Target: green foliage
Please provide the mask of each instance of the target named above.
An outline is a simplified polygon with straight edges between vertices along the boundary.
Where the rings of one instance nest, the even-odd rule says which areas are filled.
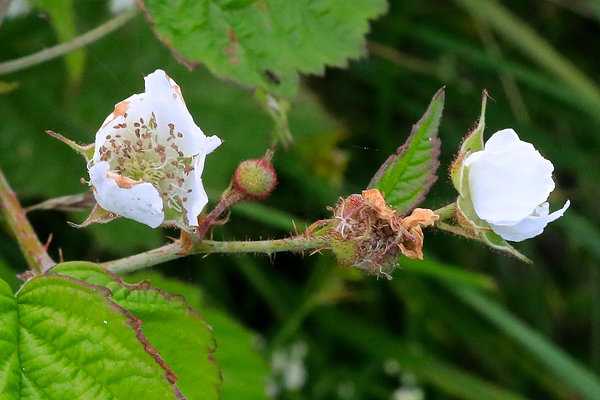
[[[32,3],[43,10],[50,18],[56,32],[59,43],[64,43],[74,39],[77,35],[75,22],[76,18],[74,13],[72,0],[33,0]],[[79,84],[78,83],[83,73],[85,60],[85,55],[84,50],[80,49],[71,52],[66,55],[66,65],[71,83]]]
[[[274,159],[281,185],[264,203],[243,203],[232,210],[231,223],[214,230],[214,239],[272,238],[294,231],[294,220],[300,233],[311,222],[329,216],[325,208],[339,197],[359,192],[391,152],[403,141],[397,132],[420,118],[433,91],[445,84],[448,99],[439,133],[443,139],[438,180],[422,205],[437,209],[457,197],[446,171],[479,110],[482,89],[487,88],[491,96],[486,123],[490,132],[511,126],[554,164],[556,188],[550,202],[572,199],[572,208],[540,236],[515,246],[534,260],[529,266],[476,242],[425,229],[425,261],[402,260],[392,282],[362,278],[356,271],[340,268],[325,255],[278,255],[272,258],[231,256],[187,257],[165,265],[162,271],[201,288],[206,304],[217,307],[264,336],[266,358],[282,341],[304,340],[311,348],[306,358],[308,381],[297,393],[280,392],[280,400],[355,398],[389,399],[400,384],[398,375],[388,376],[382,365],[396,362],[431,399],[499,397],[562,400],[593,397],[582,392],[600,371],[600,272],[598,207],[599,187],[598,148],[597,54],[592,51],[600,34],[598,12],[582,2],[547,2],[405,0],[390,3],[390,14],[373,22],[368,44],[371,56],[349,64],[348,70],[328,69],[326,76],[306,79],[299,96],[290,104],[289,121],[296,143],[287,152],[279,149]],[[66,91],[69,81],[62,58],[3,78],[20,86],[0,96],[0,164],[24,205],[88,189],[78,181],[88,176],[82,158],[42,132],[50,128],[80,143],[88,143],[115,103],[143,89],[141,75],[162,67],[176,80],[198,125],[208,134],[217,134],[225,140],[220,149],[208,157],[203,177],[213,201],[226,186],[238,162],[264,154],[272,124],[251,94],[239,87],[223,83],[202,67],[190,72],[175,62],[141,17],[85,49],[88,56],[79,90]],[[38,210],[30,215],[40,239],[55,234],[49,249],[57,260],[59,246],[66,259],[106,260],[162,244],[166,233],[123,220],[75,231],[65,221],[81,222],[85,217]],[[55,43],[52,24],[34,14],[20,19],[5,19],[0,27],[1,60],[15,59]],[[84,32],[110,19],[105,1],[75,3],[77,31]],[[0,255],[16,272],[24,272],[23,261],[11,237],[0,230]],[[452,288],[461,283],[488,289],[483,299],[497,307],[489,308],[457,296]],[[216,356],[223,373],[223,399],[231,378],[218,353],[226,348],[216,323]],[[327,136],[334,138],[331,148],[347,157],[348,171],[335,161]],[[582,368],[574,369],[553,356],[566,354]],[[320,295],[333,293],[329,302],[310,307]],[[239,1],[226,3],[244,8],[250,2]],[[336,290],[322,289],[325,281],[335,284]],[[516,321],[530,333],[509,327]],[[530,340],[532,331],[546,346]]]
[[[203,63],[217,76],[231,80],[252,88],[261,88],[276,95],[291,98],[297,91],[298,73],[322,74],[325,66],[341,66],[346,64],[348,59],[360,56],[369,21],[386,11],[386,0],[323,0],[319,1],[303,0],[294,1],[278,0],[244,1],[145,0],[143,3],[148,20],[152,23],[158,36],[182,63],[191,68]]]
[[[442,88],[434,95],[427,110],[420,120],[413,127],[410,135],[404,144],[397,149],[396,153],[388,158],[371,180],[368,188],[376,188],[384,193],[386,202],[393,206],[402,215],[407,214],[425,199],[426,195],[433,184],[437,180],[436,171],[439,165],[440,140],[437,135],[444,105],[444,89]]]
[[[285,0],[233,1],[212,0],[208,1],[182,0],[175,1],[161,0],[146,0],[141,2],[145,15],[158,37],[171,51],[177,60],[191,69],[203,64],[215,75],[254,89],[256,98],[263,108],[274,119],[276,139],[287,147],[293,140],[288,124],[289,99],[293,98],[297,92],[299,84],[299,73],[310,74],[322,74],[326,66],[345,66],[350,58],[357,58],[364,53],[364,36],[368,30],[369,20],[381,15],[387,8],[386,0],[322,0],[318,1],[306,0],[289,1]]]
[[[142,273],[126,277],[131,282],[141,279],[147,279],[155,286],[174,294],[183,296],[194,309],[201,310],[204,317],[210,325],[217,340],[217,348],[214,354],[215,359],[222,373],[223,381],[220,387],[221,399],[243,399],[252,400],[267,399],[264,386],[264,382],[269,373],[268,369],[260,355],[254,350],[256,335],[233,320],[221,311],[201,306],[200,291],[198,287],[175,280],[166,278],[157,273]]]
[[[58,264],[51,272],[75,278],[92,284],[107,287],[111,292],[110,299],[143,321],[142,330],[152,345],[159,351],[161,356],[179,378],[176,385],[188,399],[217,399],[220,374],[212,355],[215,349],[214,340],[210,329],[203,318],[187,304],[182,297],[172,295],[151,286],[147,280],[136,284],[128,284],[94,264],[77,262]]]
[[[59,398],[80,399],[89,396],[99,399],[128,398],[173,399],[181,398],[165,377],[172,374],[139,330],[140,321],[125,310],[106,298],[110,294],[106,289],[69,278],[57,276],[48,276],[32,279],[15,295],[4,281],[0,281],[0,335],[3,339],[0,343],[0,352],[3,372],[0,378],[0,398],[5,399],[38,399]]]
[[[504,331],[515,340],[521,343],[526,350],[530,351],[546,365],[550,370],[582,396],[592,399],[600,398],[600,379],[575,361],[567,354],[558,348],[544,337],[531,329],[492,300],[472,289],[456,285],[450,288],[461,300],[467,303]]]

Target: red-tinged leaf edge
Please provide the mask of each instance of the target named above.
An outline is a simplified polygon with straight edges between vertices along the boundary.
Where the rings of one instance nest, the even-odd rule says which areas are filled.
[[[389,167],[406,153],[414,137],[418,132],[419,127],[422,125],[432,112],[434,104],[439,100],[441,100],[443,110],[445,95],[445,86],[437,91],[430,102],[426,111],[416,124],[412,126],[411,132],[405,143],[398,148],[395,153],[390,156],[381,166],[372,178],[367,189],[373,189]],[[420,204],[425,198],[431,188],[438,178],[436,172],[440,165],[439,158],[441,142],[437,135],[438,129],[436,128],[433,140],[434,145],[433,150],[433,156],[429,164],[430,172],[427,177],[426,185],[417,198],[406,210],[398,210],[401,215],[406,215]]]
[[[170,51],[175,59],[180,63],[186,67],[191,71],[197,68],[202,65],[202,62],[194,62],[189,60],[185,58],[172,46],[170,42],[162,37],[157,30],[153,19],[150,13],[146,7],[143,0],[136,0],[138,5],[141,10],[143,15],[147,22],[151,27],[157,39],[165,45]]]
[[[206,322],[204,317],[200,314],[188,304],[186,299],[181,295],[169,293],[159,288],[152,286],[151,281],[146,279],[134,284],[123,281],[120,276],[113,272],[101,267],[94,263],[78,261],[59,263],[48,272],[63,276],[69,275],[61,275],[61,269],[70,269],[77,271],[83,268],[91,268],[95,269],[100,273],[104,273],[111,279],[116,282],[119,286],[124,287],[130,290],[150,290],[156,292],[167,300],[180,302],[191,315],[200,319]],[[222,382],[222,373],[217,364],[214,356],[217,346],[215,338],[211,334],[211,345],[206,349],[208,361],[216,365],[219,374],[219,378]],[[172,374],[175,380],[170,383],[175,387],[174,383],[178,378],[168,365],[162,361]],[[99,286],[109,292],[111,297],[112,293],[107,287]],[[217,393],[221,392],[218,384],[215,388]],[[207,329],[212,331],[211,327],[207,322],[206,325]],[[151,346],[153,351],[158,355],[158,351]],[[139,321],[141,326],[144,322],[133,316]],[[79,280],[75,278],[70,278],[73,279]],[[139,332],[142,332],[140,328]],[[93,284],[88,284],[94,286]]]
[[[179,379],[172,370],[161,357],[159,352],[152,346],[143,333],[141,329],[143,322],[129,311],[109,299],[112,293],[108,288],[92,284],[72,277],[56,274],[44,275],[71,281],[89,289],[103,297],[108,306],[117,312],[122,314],[129,321],[125,324],[134,330],[136,338],[143,346],[146,353],[152,357],[155,361],[165,372],[165,378],[178,399],[188,400],[174,384]]]

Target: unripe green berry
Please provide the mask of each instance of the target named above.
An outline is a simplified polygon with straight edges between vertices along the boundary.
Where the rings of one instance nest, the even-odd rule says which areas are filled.
[[[277,183],[277,177],[273,167],[269,160],[264,158],[247,160],[241,163],[236,170],[233,176],[233,184],[236,189],[245,195],[247,199],[256,200],[260,200],[269,196]]]

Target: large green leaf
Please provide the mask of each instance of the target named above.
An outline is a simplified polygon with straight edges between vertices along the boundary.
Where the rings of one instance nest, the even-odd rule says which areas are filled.
[[[59,276],[46,276],[32,279],[15,295],[6,283],[0,280],[0,398],[4,400],[39,399],[185,399],[170,382],[174,382],[174,375],[139,329],[141,321],[107,298],[108,290],[67,277]]]
[[[267,400],[264,384],[265,380],[269,375],[269,370],[265,362],[255,350],[253,345],[255,341],[255,334],[234,321],[221,311],[202,307],[202,313],[213,330],[218,346],[214,356],[222,372],[223,380],[220,390],[222,398],[226,400],[244,399],[249,400]],[[184,296],[190,305],[197,310],[201,310],[200,293],[199,287],[179,281],[166,278],[157,273],[144,273],[125,278],[132,282],[143,278],[151,281],[153,285],[172,293]]]
[[[389,157],[379,169],[370,182],[369,187],[378,189],[384,193],[386,202],[396,208],[400,214],[405,214],[412,210],[424,199],[430,188],[437,179],[436,172],[439,165],[438,157],[440,150],[440,141],[437,135],[444,104],[444,87],[434,95],[427,110],[420,120],[413,127],[410,135],[404,144],[397,149],[396,153]]]
[[[172,51],[178,60],[191,69],[203,63],[216,75],[253,88],[262,88],[275,95],[290,98],[296,93],[299,73],[323,73],[325,66],[344,66],[349,58],[359,57],[363,53],[364,36],[368,29],[368,21],[386,11],[386,0],[262,0],[258,1],[248,0],[138,0],[157,35]]]
[[[50,272],[65,275],[97,285],[105,286],[112,292],[111,299],[143,321],[142,330],[150,342],[160,353],[163,358],[178,376],[177,386],[188,399],[219,399],[218,388],[221,380],[220,373],[213,359],[215,345],[210,328],[202,317],[187,304],[181,296],[172,295],[154,287],[146,280],[136,284],[127,284],[117,276],[92,263],[68,262],[55,266]]]

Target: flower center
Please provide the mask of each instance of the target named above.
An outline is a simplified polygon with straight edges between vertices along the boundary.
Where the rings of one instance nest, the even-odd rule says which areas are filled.
[[[126,122],[112,126],[113,130],[112,134],[107,135],[105,143],[99,148],[100,160],[108,162],[111,170],[125,177],[150,183],[156,188],[163,200],[165,220],[179,219],[184,211],[184,204],[188,199],[188,195],[192,192],[191,185],[186,185],[187,178],[194,169],[192,157],[185,157],[183,152],[179,148],[178,143],[183,136],[182,132],[177,132],[174,123],[167,124],[169,132],[158,132],[156,118],[154,113],[146,123],[142,117],[133,122],[125,112],[124,117]]]

